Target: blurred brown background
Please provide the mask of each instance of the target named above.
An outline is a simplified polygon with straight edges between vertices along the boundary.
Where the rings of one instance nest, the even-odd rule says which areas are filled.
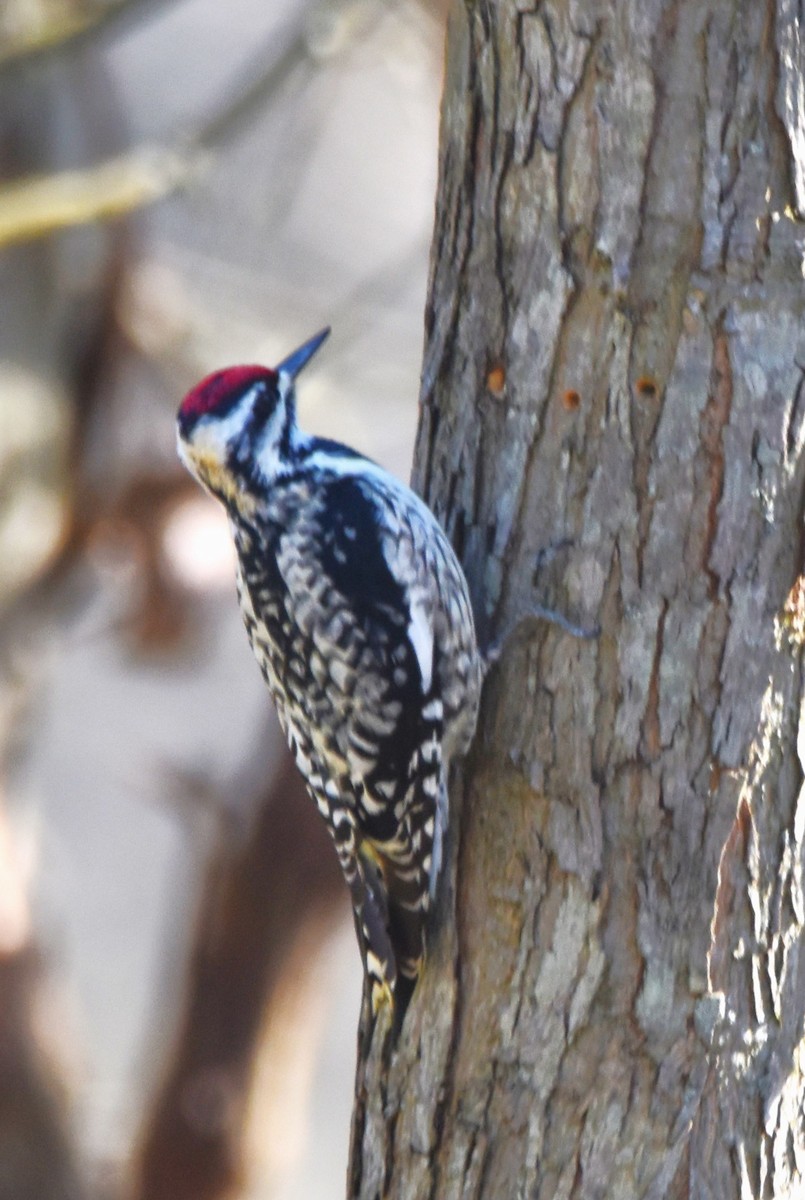
[[[325,836],[288,763],[236,610],[232,557],[224,517],[178,468],[172,420],[182,393],[203,373],[236,360],[275,362],[325,323],[334,333],[300,387],[303,426],[350,442],[407,478],[414,429],[435,172],[443,29],[440,7],[409,0],[357,0],[318,4],[269,0],[3,0],[0,18],[0,717],[0,1200],[75,1198],[322,1200],[343,1195],[361,973],[344,892]]]

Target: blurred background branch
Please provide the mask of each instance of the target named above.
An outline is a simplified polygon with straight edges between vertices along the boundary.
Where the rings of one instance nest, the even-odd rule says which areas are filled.
[[[156,148],[143,149],[83,171],[69,171],[44,177],[15,181],[0,188],[0,248],[11,243],[44,236],[66,227],[119,217],[163,197],[189,180],[196,168],[190,155]]]
[[[0,26],[0,71],[9,66],[18,66],[57,52],[76,52],[87,42],[108,31],[123,32],[126,22],[139,22],[172,0],[106,0],[105,4],[97,0],[5,0]]]

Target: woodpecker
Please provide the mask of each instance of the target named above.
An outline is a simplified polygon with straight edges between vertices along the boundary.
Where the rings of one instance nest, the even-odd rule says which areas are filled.
[[[237,590],[246,630],[298,768],[330,830],[350,892],[373,1017],[387,1004],[398,1027],[422,967],[426,919],[441,868],[448,817],[447,777],[450,760],[466,752],[475,729],[483,670],[466,579],[448,539],[423,501],[381,467],[347,446],[303,433],[296,422],[295,379],[331,331],[324,329],[275,367],[237,366],[211,373],[185,396],[178,413],[178,454],[193,475],[226,509],[238,556]]]

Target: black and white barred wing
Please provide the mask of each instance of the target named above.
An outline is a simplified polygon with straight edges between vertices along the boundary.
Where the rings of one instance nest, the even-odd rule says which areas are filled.
[[[307,642],[310,668],[319,685],[300,698],[310,730],[313,760],[329,755],[330,767],[339,773],[340,802],[350,806],[355,819],[359,855],[383,876],[388,895],[389,919],[402,973],[416,973],[414,964],[421,956],[421,928],[438,866],[446,803],[442,754],[444,731],[443,603],[427,577],[431,569],[424,523],[431,518],[403,491],[390,491],[387,478],[377,482],[364,474],[336,476],[320,488],[314,506],[281,538],[278,561],[288,592],[288,603]]]

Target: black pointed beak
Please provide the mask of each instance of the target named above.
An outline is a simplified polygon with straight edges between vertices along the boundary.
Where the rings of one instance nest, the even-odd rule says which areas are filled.
[[[307,364],[322,344],[330,334],[330,327],[326,327],[315,335],[281,362],[276,369],[277,373],[283,373],[294,379]]]

